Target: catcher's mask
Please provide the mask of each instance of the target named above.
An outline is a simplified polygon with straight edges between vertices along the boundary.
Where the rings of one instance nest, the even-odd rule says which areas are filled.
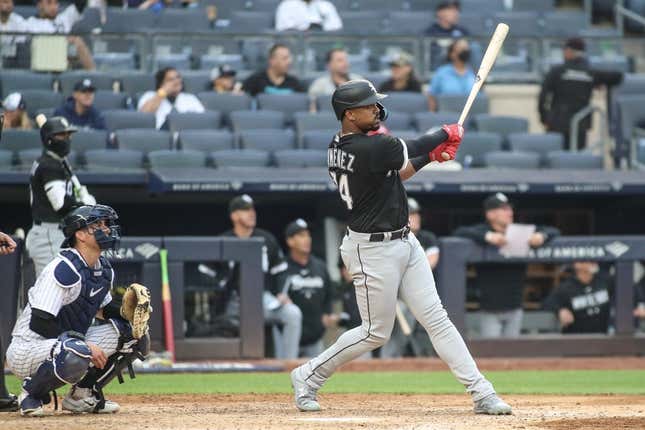
[[[120,226],[116,223],[118,216],[114,209],[106,205],[97,204],[93,206],[85,205],[74,209],[62,219],[60,227],[63,232],[65,239],[61,245],[63,249],[74,245],[75,232],[100,221],[104,220],[110,231],[108,235],[101,229],[95,229],[93,233],[95,239],[101,250],[113,249],[116,248],[120,240]]]

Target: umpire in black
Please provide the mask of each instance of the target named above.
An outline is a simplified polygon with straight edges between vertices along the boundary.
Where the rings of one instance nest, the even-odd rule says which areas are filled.
[[[562,133],[566,149],[583,149],[586,145],[586,134],[591,125],[590,115],[579,123],[577,142],[570,142],[571,120],[577,112],[589,105],[591,94],[594,87],[601,85],[616,85],[622,81],[622,72],[592,70],[585,54],[585,42],[579,38],[570,38],[565,43],[563,48],[564,63],[551,68],[543,81],[539,98],[539,106],[540,120],[547,130]]]

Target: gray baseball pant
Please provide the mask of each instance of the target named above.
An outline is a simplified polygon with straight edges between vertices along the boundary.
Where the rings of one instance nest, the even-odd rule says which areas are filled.
[[[61,245],[64,240],[64,235],[56,223],[43,223],[40,225],[34,225],[29,231],[26,238],[26,248],[29,252],[29,256],[33,259],[36,274],[36,278],[40,275],[47,264],[52,261],[61,249]]]
[[[407,238],[380,242],[369,242],[369,234],[350,232],[345,237],[340,248],[342,259],[353,278],[358,306],[362,319],[362,325],[346,332],[331,346],[320,355],[301,366],[300,371],[307,384],[316,389],[322,386],[338,367],[384,344],[390,336],[394,322],[397,297],[401,298],[427,332],[438,355],[448,366],[459,382],[464,385],[475,402],[495,392],[493,386],[479,371],[461,336],[448,317],[438,295],[431,270],[424,251],[412,232]]]

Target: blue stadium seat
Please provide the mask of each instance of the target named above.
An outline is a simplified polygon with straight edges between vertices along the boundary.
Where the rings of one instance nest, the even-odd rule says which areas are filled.
[[[228,150],[215,151],[211,153],[211,157],[216,168],[244,167],[264,167],[269,165],[270,159],[270,154],[268,151],[244,149],[234,149]]]
[[[252,33],[267,32],[273,30],[274,26],[274,13],[267,12],[239,11],[233,11],[230,19],[230,23],[227,29],[231,31],[242,33]]]
[[[206,154],[200,151],[192,150],[169,150],[157,150],[149,152],[147,156],[149,162],[150,168],[195,168],[206,167]]]
[[[505,10],[504,0],[461,0],[461,11],[468,11],[468,13],[473,13],[485,15],[497,12],[501,12]]]
[[[392,112],[406,112],[411,114],[428,110],[428,100],[426,96],[420,93],[410,92],[392,92],[381,102]]]
[[[155,115],[151,113],[147,113],[122,109],[120,110],[107,110],[103,112],[107,128],[109,130],[129,129],[136,128],[144,128],[155,129],[156,124]]]
[[[95,92],[94,107],[102,111],[104,110],[123,109],[127,108],[131,101],[130,97],[126,94],[122,93],[114,93],[113,91],[99,90]]]
[[[579,35],[580,31],[588,27],[587,15],[583,12],[573,11],[555,11],[545,13],[544,18],[544,34],[545,34],[551,37],[567,37]]]
[[[68,71],[60,74],[57,78],[59,85],[59,90],[63,95],[68,96],[72,93],[74,85],[78,82],[84,79],[90,79],[94,87],[99,90],[113,91],[115,78],[113,74],[105,72],[89,71]]]
[[[51,74],[43,73],[37,73],[24,70],[2,70],[0,73],[0,81],[2,89],[2,97],[5,97],[12,92],[28,90],[38,90],[53,91],[53,78]]]
[[[553,169],[590,169],[592,170],[603,169],[603,160],[601,156],[585,152],[554,151],[550,151],[546,156],[547,161],[546,166]]]
[[[555,0],[541,0],[537,1],[533,0],[513,0],[512,5],[512,11],[532,11],[545,12],[552,11],[555,7]]]
[[[621,96],[629,95],[630,96],[642,94],[645,94],[645,74],[626,74],[621,84],[610,89],[609,120],[611,136],[615,136],[618,131],[619,126],[617,117],[618,111],[618,101]]]
[[[223,65],[228,65],[237,71],[245,68],[244,60],[241,54],[222,54],[212,55],[206,54],[200,56],[200,69],[210,70],[216,67]]]
[[[234,111],[243,111],[250,110],[252,106],[252,98],[246,94],[219,94],[212,91],[207,92],[201,92],[197,94],[198,97],[206,109],[220,112],[223,116],[224,125],[231,126],[230,117],[230,113]]]
[[[60,93],[56,93],[51,90],[28,89],[21,91],[26,107],[27,112],[30,117],[35,117],[37,109],[50,108],[55,108],[61,105],[64,99]]]
[[[233,130],[236,132],[247,129],[283,129],[285,122],[285,114],[281,112],[265,110],[263,111],[234,111],[229,114]]]
[[[158,70],[170,67],[174,68],[178,70],[187,70],[191,68],[191,60],[190,53],[186,52],[182,53],[177,53],[159,54],[155,55],[153,65],[153,69]]]
[[[171,137],[169,132],[165,131],[150,129],[139,129],[132,128],[128,129],[115,130],[115,139],[119,149],[131,149],[144,152],[145,153],[156,150],[171,148]]]
[[[550,133],[537,134],[525,133],[512,133],[508,135],[509,146],[512,151],[525,152],[533,152],[539,154],[542,165],[546,164],[546,157],[549,152],[562,150],[563,146],[563,136],[559,133],[548,132]]]
[[[122,92],[127,93],[132,96],[136,94],[155,89],[155,85],[154,76],[150,73],[131,72],[133,73],[125,73],[121,74],[116,77],[120,82],[120,88]]]
[[[206,111],[202,113],[180,113],[176,112],[168,114],[167,121],[171,132],[175,132],[183,130],[196,129],[218,129],[221,125],[221,114],[216,111]]]
[[[424,133],[431,129],[431,128],[440,127],[444,124],[456,123],[460,115],[458,112],[441,111],[439,112],[420,112],[414,114],[414,120],[417,130]]]
[[[277,7],[281,0],[248,0],[245,5],[247,10],[264,12],[268,12],[275,13]]]
[[[155,26],[157,15],[148,10],[141,10],[134,8],[123,9],[121,8],[109,7],[107,10],[107,18],[102,30],[106,33],[132,33],[143,32]]]
[[[472,167],[484,167],[486,164],[485,158],[486,154],[502,150],[502,139],[500,135],[495,133],[476,132],[465,133],[456,158],[459,162],[465,166]]]
[[[325,167],[327,166],[327,151],[323,150],[307,149],[298,149],[294,150],[283,150],[277,151],[273,154],[275,163],[278,167],[289,168]]]
[[[358,35],[368,35],[377,29],[381,28],[385,28],[385,23],[386,11],[370,8],[370,10],[352,11],[347,11],[342,14],[343,27],[341,32],[345,34]]]
[[[430,26],[433,21],[433,17],[432,13],[421,13],[417,11],[394,11],[389,14],[389,32],[393,34],[402,35],[414,35],[416,36],[424,34],[425,30]]]
[[[531,152],[501,151],[497,151],[486,154],[484,157],[486,167],[510,169],[537,169],[540,165],[540,158],[539,154]]]
[[[513,30],[509,35],[511,37],[520,37],[524,36],[535,37],[543,35],[543,26],[539,16],[536,12],[526,11],[521,12],[502,12],[495,14],[494,22],[503,22],[509,25]]]
[[[226,130],[181,130],[178,135],[179,147],[185,150],[199,150],[206,153],[214,151],[223,150],[234,149],[234,136],[230,131]]]
[[[210,31],[211,25],[206,14],[202,9],[171,9],[165,8],[159,15],[155,26],[164,32],[186,32],[188,28],[190,32],[205,32]]]
[[[528,133],[528,120],[525,118],[512,116],[508,116],[484,114],[473,115],[474,122],[478,131],[483,132],[490,132],[502,134],[506,144],[507,143],[508,135],[512,133]]]
[[[136,67],[137,69],[135,56],[134,52],[98,52],[93,54],[93,57],[97,70],[107,72],[122,72],[125,70],[130,70],[135,71]]]
[[[99,149],[106,149],[108,142],[108,133],[104,130],[81,129],[72,136],[72,147],[77,153],[78,164],[87,164],[87,160],[85,158],[85,153],[90,150]]]
[[[242,130],[239,132],[240,144],[241,149],[255,149],[271,151],[286,149],[293,149],[296,147],[295,142],[295,137],[293,131],[289,129],[255,129],[251,130]]]
[[[42,149],[24,149],[17,152],[17,157],[18,163],[21,169],[26,169],[30,168],[33,164],[43,153]],[[73,149],[68,155],[67,158],[71,165],[75,167],[77,157],[76,153]]]
[[[333,113],[333,109],[331,103],[331,95],[319,95],[321,96],[317,96],[315,101],[316,107],[317,112],[325,112],[329,111]]]
[[[389,113],[388,118],[384,122],[385,126],[389,129],[402,130],[408,130],[413,128],[412,123],[412,116],[410,113],[398,111],[394,111]]]
[[[42,149],[42,145],[39,130],[10,129],[2,130],[2,139],[0,142],[0,149],[2,149],[16,152],[25,149]]]
[[[143,162],[143,152],[137,150],[123,149],[98,149],[86,151],[85,156],[87,162],[86,169],[92,171],[101,170],[116,171],[124,169],[137,169],[142,168]]]
[[[318,113],[302,112],[296,112],[294,115],[296,132],[300,135],[308,131],[317,130],[339,129],[340,124],[332,112],[322,112]]]
[[[307,131],[303,133],[302,147],[306,149],[327,150],[334,136],[338,131],[337,129],[331,129],[327,130],[315,130]]]
[[[268,94],[262,93],[257,95],[258,109],[265,110],[279,111],[284,113],[287,123],[293,123],[293,115],[297,112],[305,111],[309,110],[310,100],[306,93],[280,94]]]
[[[491,36],[493,29],[493,20],[490,16],[490,14],[480,14],[468,13],[462,9],[463,13],[460,17],[460,25],[465,28],[474,36]]]
[[[212,86],[210,78],[210,70],[181,70],[181,74],[184,86],[184,91],[189,93],[196,94],[201,92],[210,90]]]
[[[12,151],[0,149],[0,170],[8,170],[12,165],[14,161],[14,155]]]
[[[436,97],[438,105],[438,110],[442,111],[461,112],[465,104],[468,95],[453,95],[447,94],[445,95],[439,95]],[[488,113],[489,107],[489,100],[486,94],[480,91],[471,108],[470,115],[474,115],[482,113]]]

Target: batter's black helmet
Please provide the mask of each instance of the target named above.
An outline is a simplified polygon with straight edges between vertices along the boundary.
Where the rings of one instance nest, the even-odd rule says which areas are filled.
[[[338,121],[342,120],[345,110],[353,108],[375,104],[380,108],[380,121],[387,119],[387,111],[380,101],[388,96],[378,93],[372,83],[366,80],[360,79],[352,80],[340,85],[334,92],[332,96],[332,106]]]
[[[60,226],[63,232],[65,239],[61,245],[62,249],[72,246],[75,232],[104,219],[110,230],[109,236],[101,230],[96,230],[94,233],[95,238],[101,249],[108,249],[115,248],[120,238],[120,228],[116,223],[118,216],[114,209],[106,205],[97,204],[93,206],[86,205],[75,208],[67,215],[63,219]]]
[[[40,129],[40,133],[42,142],[46,144],[51,137],[56,134],[66,132],[76,132],[77,128],[71,125],[70,124],[67,119],[61,116],[55,116],[47,119]]]

